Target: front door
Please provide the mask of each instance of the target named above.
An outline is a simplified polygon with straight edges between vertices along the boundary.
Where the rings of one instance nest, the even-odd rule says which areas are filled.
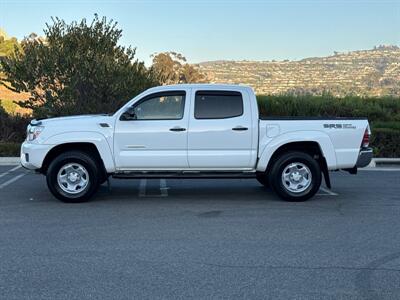
[[[181,168],[188,168],[187,152],[188,116],[186,91],[169,91],[148,95],[137,101],[129,108],[130,114],[127,116],[123,114],[116,122],[114,138],[114,150],[117,169],[122,170],[139,170],[148,169],[155,170]]]

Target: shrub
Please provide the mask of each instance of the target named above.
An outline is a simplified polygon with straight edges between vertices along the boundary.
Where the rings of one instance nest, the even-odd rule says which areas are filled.
[[[22,142],[25,138],[26,134],[26,128],[29,122],[29,118],[27,116],[15,115],[9,115],[1,106],[1,101],[0,104],[0,142],[7,142],[18,143]]]
[[[18,157],[20,152],[20,148],[21,144],[19,143],[6,143],[0,142],[0,157]]]
[[[393,97],[371,98],[365,98],[352,96],[348,96],[343,98],[336,98],[330,95],[316,96],[304,96],[281,95],[277,96],[257,96],[261,116],[319,116],[324,117],[328,116],[339,117],[367,117],[371,122],[378,121],[393,121],[400,122],[400,99]]]
[[[399,145],[400,147],[400,130],[398,130],[387,128],[377,128],[372,131],[371,144],[374,149],[374,156],[379,157],[400,157]]]

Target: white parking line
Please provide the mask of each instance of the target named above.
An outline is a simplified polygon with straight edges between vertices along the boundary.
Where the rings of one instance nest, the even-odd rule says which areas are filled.
[[[161,196],[164,197],[168,197],[168,189],[169,189],[166,185],[166,180],[164,179],[160,179],[160,188]]]
[[[22,167],[20,166],[22,165],[19,165],[15,167],[1,174],[0,173],[0,178],[11,173],[16,170]]]
[[[138,196],[141,197],[145,197],[146,195],[146,189],[147,179],[141,179],[140,182],[139,192]]]
[[[160,188],[160,194],[148,194],[146,189],[147,187],[147,179],[141,179],[139,186],[139,191],[138,196],[141,197],[147,197],[151,198],[160,197],[168,197],[168,191],[169,187],[167,187],[165,179],[160,179],[160,185],[159,190]]]
[[[321,187],[320,186],[320,191],[322,191],[326,193],[326,194],[317,193],[317,195],[326,195],[324,196],[328,195],[333,196],[337,196],[338,194],[331,191],[331,190]]]
[[[28,173],[22,173],[24,174],[20,174],[1,184],[0,185],[0,189],[2,189],[12,183],[16,181],[27,174]]]
[[[385,167],[387,168],[383,167],[378,167],[374,168],[361,168],[357,170],[360,171],[375,171],[380,172],[378,171],[393,172],[399,172],[400,170],[400,168],[396,167],[391,168]]]

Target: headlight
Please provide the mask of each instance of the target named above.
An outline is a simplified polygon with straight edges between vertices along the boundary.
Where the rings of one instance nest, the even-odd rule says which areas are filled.
[[[28,129],[27,139],[28,141],[32,141],[36,139],[40,134],[43,131],[44,127],[45,126],[30,126]]]

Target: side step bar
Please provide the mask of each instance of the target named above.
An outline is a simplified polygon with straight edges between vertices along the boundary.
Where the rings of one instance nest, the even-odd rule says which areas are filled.
[[[161,172],[155,171],[129,171],[123,172],[116,173],[111,176],[114,178],[126,179],[133,178],[152,178],[156,179],[169,178],[194,179],[204,178],[208,179],[229,178],[234,178],[251,179],[256,177],[256,172],[240,172],[218,171],[213,172],[191,171],[182,171],[178,172],[174,171],[165,171]]]

